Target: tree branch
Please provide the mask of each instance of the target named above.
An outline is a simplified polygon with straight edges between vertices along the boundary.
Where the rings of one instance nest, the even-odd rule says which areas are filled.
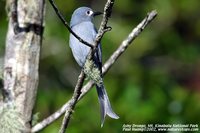
[[[71,117],[71,115],[74,109],[78,99],[81,93],[81,88],[82,88],[85,76],[84,71],[83,73],[83,69],[80,74],[75,88],[74,93],[71,99],[70,100],[69,104],[69,108],[66,109],[66,112],[64,116],[63,121],[61,128],[59,132],[61,133],[65,133],[65,131],[67,127]]]
[[[147,14],[147,15],[140,24],[137,25],[137,27],[135,27],[127,37],[127,38],[123,40],[119,47],[118,47],[116,51],[114,51],[114,52],[105,63],[102,68],[102,75],[104,76],[112,66],[117,60],[120,56],[122,54],[123,54],[128,47],[130,45],[131,45],[135,38],[138,37],[138,36],[144,29],[157,15],[157,11],[155,10],[152,11]],[[79,100],[93,87],[94,83],[93,81],[90,81],[82,88],[81,93],[81,97],[80,95]]]
[[[72,34],[81,42],[86,45],[90,47],[91,48],[93,48],[93,45],[84,40],[80,37],[74,32],[73,31],[70,27],[68,23],[64,18],[63,16],[58,9],[53,0],[49,0],[49,1],[54,9],[57,15],[62,22],[65,26],[70,32]]]
[[[131,44],[134,40],[143,30],[157,15],[157,12],[154,10],[147,14],[147,15],[141,23],[137,25],[137,27],[133,29],[129,35],[128,35],[126,39],[124,39],[118,48],[110,57],[106,62],[102,68],[102,73],[104,76],[107,72],[117,60],[120,56],[120,55],[124,53],[125,51]],[[71,102],[70,100],[64,104],[61,108],[50,116],[45,119],[37,124],[32,128],[32,132],[37,132],[41,130],[50,124],[54,121],[58,119],[65,111],[66,110],[70,107],[70,102]],[[77,102],[93,87],[94,83],[93,81],[89,81],[81,90],[81,94],[79,97]]]

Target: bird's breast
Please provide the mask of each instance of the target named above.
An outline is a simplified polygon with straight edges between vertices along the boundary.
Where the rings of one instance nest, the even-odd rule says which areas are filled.
[[[86,60],[87,55],[89,54],[90,49],[91,48],[86,45],[82,43],[75,37],[71,34],[70,35],[70,46],[72,50],[73,55],[78,64],[82,67],[84,64]],[[87,42],[91,44],[93,44],[95,39],[95,32],[93,24],[89,23],[80,23],[80,24],[73,26],[72,29],[80,38]]]

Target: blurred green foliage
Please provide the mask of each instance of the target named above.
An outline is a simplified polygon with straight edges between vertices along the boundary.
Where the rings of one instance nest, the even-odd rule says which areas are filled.
[[[112,26],[112,31],[107,33],[102,40],[103,54],[104,62],[115,50],[132,29],[144,18],[149,11],[156,9],[158,13],[157,17],[142,33],[119,59],[106,75],[104,80],[112,106],[116,113],[120,116],[120,120],[114,120],[107,117],[103,128],[100,128],[100,113],[96,90],[92,89],[77,105],[72,117],[68,130],[70,133],[107,132],[122,132],[122,128],[123,124],[143,124],[166,123],[166,124],[175,123],[181,124],[190,123],[200,124],[200,119],[199,115],[200,109],[200,23],[200,0],[125,0],[116,0],[111,18],[108,25]],[[39,114],[41,120],[57,110],[71,97],[80,69],[73,58],[68,44],[69,38],[69,33],[58,18],[47,0],[44,37],[42,47],[40,66],[40,79],[37,99],[34,112]],[[61,0],[54,0],[69,23],[72,12],[78,7],[83,6],[89,6],[96,10],[102,11],[106,0],[69,0],[65,1]],[[5,1],[0,0],[0,54],[2,59],[4,54],[6,32],[8,23],[5,11]],[[58,132],[62,119],[59,119],[48,127],[41,131],[41,133],[53,133]],[[101,19],[99,16],[95,21],[96,25],[99,25]]]

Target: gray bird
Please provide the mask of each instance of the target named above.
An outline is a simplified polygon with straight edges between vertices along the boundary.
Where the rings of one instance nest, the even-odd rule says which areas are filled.
[[[81,7],[77,9],[76,9],[72,15],[71,19],[70,24],[71,29],[80,37],[84,40],[91,44],[93,44],[95,40],[97,33],[97,31],[92,21],[94,17],[101,14],[100,12],[94,12],[91,8],[85,7]],[[119,118],[117,114],[115,114],[111,107],[109,99],[105,88],[103,84],[103,83],[100,85],[96,85],[97,92],[100,105],[101,113],[101,126],[102,128],[105,118],[106,114],[107,115],[112,118],[117,119]],[[69,41],[72,52],[75,59],[78,64],[83,68],[90,50],[90,47],[89,47],[82,43],[76,38],[71,34],[70,35],[70,39]],[[94,55],[93,59],[94,63],[101,73],[101,78],[102,76],[102,69],[101,71],[102,65],[102,60],[101,45],[99,44],[97,49]]]

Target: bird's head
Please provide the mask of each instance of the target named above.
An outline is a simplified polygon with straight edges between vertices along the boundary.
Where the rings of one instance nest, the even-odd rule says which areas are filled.
[[[71,18],[70,25],[71,27],[85,21],[92,21],[95,16],[102,14],[101,12],[94,12],[91,8],[87,7],[80,7],[76,9],[73,13]]]

